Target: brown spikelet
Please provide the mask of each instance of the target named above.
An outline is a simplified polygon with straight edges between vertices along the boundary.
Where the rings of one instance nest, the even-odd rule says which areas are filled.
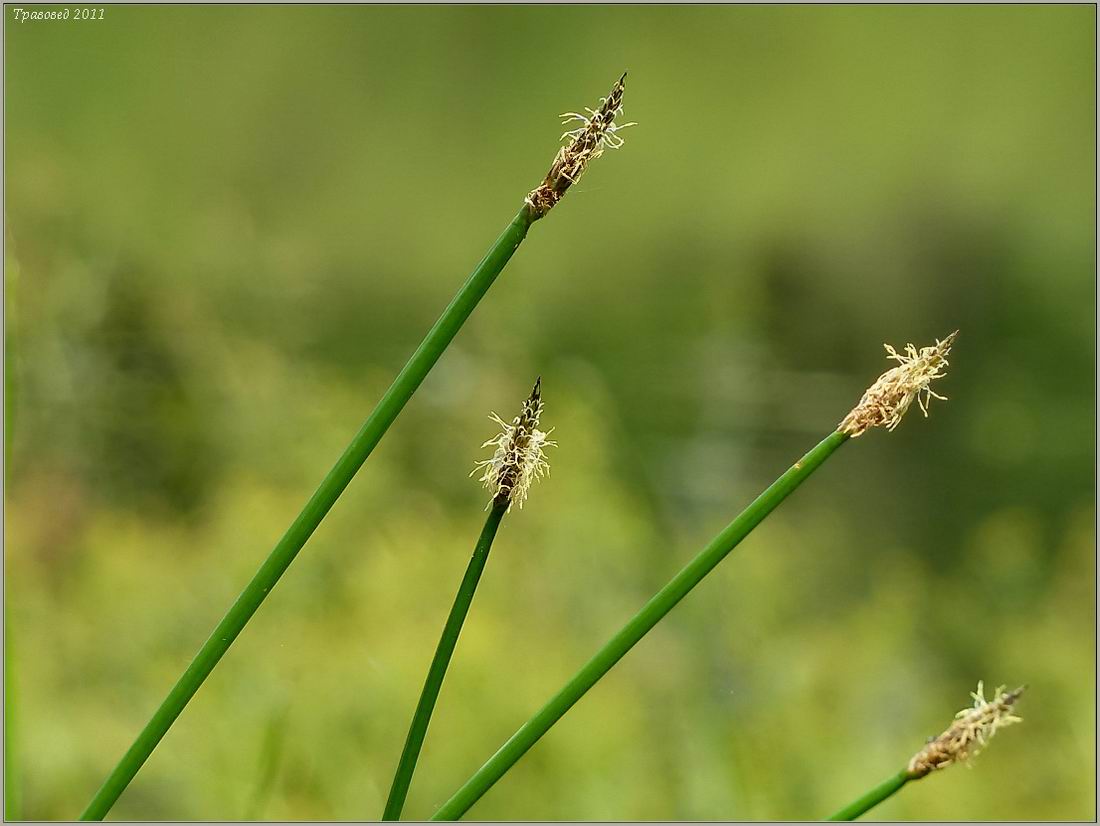
[[[549,466],[543,455],[543,447],[556,446],[554,441],[548,440],[549,433],[537,429],[543,409],[540,377],[536,381],[530,397],[524,402],[521,414],[508,423],[494,413],[489,417],[502,427],[502,432],[496,437],[485,442],[482,447],[496,446],[495,454],[489,459],[477,462],[471,476],[479,470],[484,471],[479,480],[492,492],[493,497],[490,504],[507,505],[510,511],[512,504],[518,503],[521,508],[534,481],[549,472]]]
[[[983,685],[979,680],[976,692],[972,692],[973,706],[959,712],[951,726],[939,736],[932,739],[908,762],[907,771],[911,779],[920,779],[935,770],[944,768],[956,762],[964,762],[977,755],[999,729],[1021,721],[1012,713],[1014,705],[1026,688],[1022,686],[1006,693],[1003,685],[997,688],[992,699],[988,701],[984,698]]]
[[[947,356],[958,333],[955,331],[931,347],[924,347],[919,351],[911,344],[907,344],[905,353],[901,354],[888,344],[884,344],[888,357],[900,364],[881,375],[865,393],[858,404],[839,424],[838,429],[852,437],[857,437],[872,427],[884,426],[891,431],[898,425],[911,404],[915,399],[926,417],[931,398],[947,400],[930,389],[931,382],[945,375],[944,369],[948,366]]]
[[[586,109],[588,115],[571,112],[562,114],[563,125],[575,121],[580,123],[580,127],[563,133],[562,139],[569,138],[569,142],[560,148],[544,181],[526,197],[526,201],[532,212],[535,220],[544,216],[563,196],[569,187],[579,179],[590,162],[601,155],[605,148],[619,149],[623,143],[616,131],[636,124],[614,124],[616,115],[621,115],[626,73],[616,82],[608,97],[602,99],[598,110]]]

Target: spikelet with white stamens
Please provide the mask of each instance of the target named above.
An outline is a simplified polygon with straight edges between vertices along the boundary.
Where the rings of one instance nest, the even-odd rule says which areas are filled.
[[[508,423],[492,412],[490,418],[502,427],[502,432],[496,437],[485,442],[482,447],[496,446],[496,450],[491,458],[477,462],[471,476],[481,470],[482,474],[479,481],[493,493],[489,505],[502,505],[506,503],[509,511],[514,503],[522,507],[533,481],[549,473],[549,465],[543,454],[543,448],[557,445],[548,436],[551,431],[543,432],[537,428],[543,409],[540,377],[536,382],[530,396],[524,403],[521,414]]]
[[[905,353],[901,354],[888,344],[884,344],[888,357],[900,364],[881,375],[865,393],[859,403],[840,423],[838,429],[852,437],[857,437],[870,428],[883,425],[889,430],[895,429],[915,399],[926,417],[931,398],[947,399],[931,390],[930,385],[933,380],[942,378],[949,363],[946,358],[958,333],[956,330],[933,346],[917,349],[911,344],[907,344]]]
[[[1014,705],[1026,688],[1022,686],[1006,693],[1004,685],[997,688],[992,699],[988,701],[984,698],[983,683],[979,680],[976,692],[972,692],[973,706],[958,712],[955,720],[949,728],[937,737],[930,740],[922,750],[912,757],[907,767],[907,772],[912,779],[920,779],[935,770],[942,769],[956,762],[965,762],[977,755],[999,729],[1022,721],[1013,712]]]
[[[568,188],[579,179],[591,161],[600,156],[605,148],[618,149],[624,144],[617,132],[636,123],[616,124],[614,118],[623,114],[622,103],[626,73],[614,85],[608,97],[601,99],[599,109],[584,108],[588,115],[572,112],[562,113],[562,125],[579,122],[579,126],[562,134],[561,140],[568,139],[568,143],[560,148],[543,183],[529,194],[526,199],[535,220],[544,216],[563,196]]]

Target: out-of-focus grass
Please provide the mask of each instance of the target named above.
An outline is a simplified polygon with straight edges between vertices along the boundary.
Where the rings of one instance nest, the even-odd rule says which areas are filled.
[[[8,388],[13,387],[5,524],[8,622],[17,650],[25,817],[74,817],[388,383],[453,288],[452,278],[513,210],[516,180],[537,184],[553,146],[556,113],[581,105],[624,67],[631,71],[629,144],[615,163],[596,165],[522,252],[255,621],[117,805],[119,818],[221,818],[247,811],[271,716],[288,707],[284,751],[265,817],[354,819],[378,813],[413,704],[483,502],[465,475],[490,429],[483,416],[539,371],[553,388],[554,476],[502,531],[407,803],[409,816],[426,816],[711,534],[849,408],[883,364],[867,341],[918,342],[961,328],[943,406],[846,456],[842,471],[794,497],[488,794],[475,812],[485,818],[812,818],[826,815],[908,756],[977,681],[1031,684],[1018,726],[968,770],[916,785],[875,811],[884,818],[1094,818],[1094,10],[1089,7],[683,8],[110,7],[101,23],[5,24]],[[516,73],[548,38],[570,52],[543,71]],[[500,651],[506,651],[516,677],[499,686]],[[424,235],[425,204],[444,216]]]

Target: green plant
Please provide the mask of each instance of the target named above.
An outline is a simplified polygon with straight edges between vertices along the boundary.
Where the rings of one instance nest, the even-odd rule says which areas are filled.
[[[174,722],[244,628],[407,403],[523,241],[532,223],[546,215],[604,148],[621,145],[614,119],[621,111],[625,74],[591,117],[570,114],[569,119],[579,118],[583,125],[567,134],[571,140],[559,150],[544,181],[526,197],[521,209],[490,248],[385,393],[382,399],[249,583],[219,623],[80,816],[84,820],[103,819]]]
[[[955,332],[942,341],[918,351],[911,344],[903,355],[886,345],[889,356],[900,364],[883,374],[865,393],[857,406],[843,419],[838,428],[788,469],[701,551],[628,622],[434,814],[433,820],[458,819],[486,793],[560,718],[758,525],[844,443],[875,426],[896,427],[914,399],[926,413],[929,400],[937,395],[929,388],[932,380],[942,377]]]
[[[543,407],[541,399],[541,380],[537,380],[530,396],[524,403],[521,414],[510,423],[492,417],[503,429],[499,436],[485,443],[482,447],[497,446],[493,457],[477,464],[484,470],[481,480],[493,493],[487,518],[449,614],[429,670],[398,765],[384,811],[383,820],[399,820],[435,704],[460,633],[501,521],[514,503],[524,504],[530,484],[547,469],[542,447],[554,444],[538,426]]]
[[[1003,686],[997,688],[991,701],[984,698],[983,684],[979,681],[977,691],[972,694],[973,706],[957,713],[955,721],[942,734],[928,742],[910,761],[907,767],[872,789],[827,819],[833,821],[847,821],[854,820],[894,794],[910,781],[921,779],[934,771],[971,758],[980,751],[1000,728],[1021,721],[1013,713],[1014,705],[1026,687],[1021,687],[1006,693]]]

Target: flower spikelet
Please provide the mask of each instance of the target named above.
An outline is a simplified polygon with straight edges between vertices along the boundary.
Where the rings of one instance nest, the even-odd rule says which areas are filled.
[[[1021,721],[1013,712],[1014,705],[1026,688],[1025,685],[1006,693],[1004,685],[997,688],[992,699],[988,701],[984,698],[983,683],[979,681],[976,692],[972,692],[973,706],[958,712],[955,720],[949,728],[937,737],[931,739],[909,762],[906,770],[912,779],[920,779],[935,770],[944,768],[956,762],[965,762],[977,755],[999,729]]]
[[[524,402],[522,412],[508,424],[493,412],[489,417],[502,427],[502,432],[496,437],[485,442],[482,447],[496,446],[496,450],[490,459],[477,462],[471,476],[481,470],[483,475],[479,479],[492,493],[491,505],[507,505],[509,510],[517,503],[522,507],[532,483],[549,472],[549,465],[543,454],[543,447],[556,446],[556,442],[547,438],[551,431],[543,432],[537,428],[543,409],[540,378],[536,382],[530,397]]]
[[[949,364],[946,358],[958,333],[957,330],[933,346],[917,349],[911,344],[907,344],[904,353],[898,353],[890,344],[883,344],[889,357],[899,364],[881,375],[865,393],[859,403],[840,423],[839,430],[856,438],[871,427],[882,426],[892,431],[900,422],[915,399],[926,417],[931,398],[947,399],[930,389],[931,381],[945,376],[945,369]]]
[[[569,141],[560,148],[543,183],[527,196],[526,201],[536,220],[544,216],[561,198],[569,187],[579,179],[591,161],[600,156],[605,148],[618,149],[624,144],[617,132],[635,123],[617,124],[613,120],[623,113],[622,103],[626,73],[624,73],[606,98],[601,98],[599,108],[595,110],[586,108],[587,115],[569,111],[562,114],[562,126],[578,122],[578,127],[566,131],[560,138]]]

